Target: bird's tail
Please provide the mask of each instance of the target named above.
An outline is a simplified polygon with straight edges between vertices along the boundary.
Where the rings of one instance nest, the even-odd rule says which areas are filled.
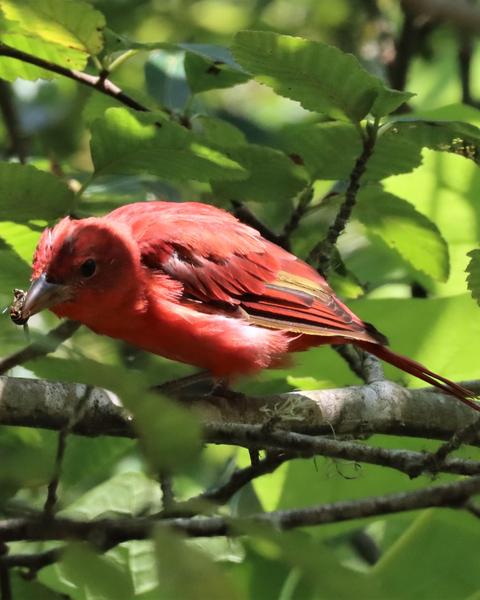
[[[421,364],[400,354],[395,353],[387,347],[383,345],[367,342],[363,342],[359,341],[354,344],[358,346],[379,358],[441,390],[444,392],[457,398],[465,404],[477,411],[480,411],[480,404],[472,400],[477,396],[474,392],[443,377],[429,370]]]

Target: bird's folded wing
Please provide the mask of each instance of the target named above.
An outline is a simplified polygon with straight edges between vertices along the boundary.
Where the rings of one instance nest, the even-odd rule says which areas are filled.
[[[363,322],[338,300],[325,280],[312,268],[283,249],[263,239],[257,231],[237,221],[232,215],[214,207],[192,203],[148,203],[148,215],[143,210],[141,218],[136,220],[135,210],[130,209],[128,216],[129,223],[138,242],[145,267],[165,275],[182,284],[186,301],[196,300],[206,309],[240,315],[255,324],[309,335],[340,336],[371,341],[377,339]]]

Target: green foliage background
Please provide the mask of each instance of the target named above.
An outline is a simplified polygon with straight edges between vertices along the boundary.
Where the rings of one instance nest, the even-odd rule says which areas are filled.
[[[23,62],[0,56],[0,79],[11,83],[29,156],[28,166],[17,164],[4,123],[0,129],[0,299],[7,306],[13,287],[27,287],[32,254],[42,227],[68,213],[80,216],[101,214],[124,203],[161,197],[174,201],[198,199],[231,209],[231,200],[242,201],[272,229],[280,234],[302,190],[313,184],[313,205],[292,238],[292,249],[303,258],[323,236],[344,195],[348,176],[361,150],[366,117],[381,119],[378,139],[352,219],[340,241],[331,281],[358,314],[389,336],[393,348],[456,380],[477,378],[480,337],[479,310],[467,287],[466,267],[474,298],[480,298],[478,242],[480,224],[479,109],[462,104],[457,70],[458,36],[446,27],[435,26],[410,64],[407,93],[394,92],[381,82],[388,75],[384,57],[403,23],[397,2],[249,0],[142,1],[1,0],[0,42],[64,66],[97,74],[102,66],[112,70],[111,79],[153,112],[137,113],[111,98]],[[161,532],[150,542],[128,542],[100,556],[83,544],[72,545],[59,563],[41,570],[33,582],[14,575],[15,598],[117,599],[122,598],[281,598],[475,598],[479,590],[478,526],[466,512],[430,511],[332,525],[279,535],[259,531],[242,540],[211,539],[186,542]],[[87,519],[108,515],[154,514],[161,506],[160,490],[152,475],[159,469],[174,469],[178,496],[188,497],[227,475],[235,465],[248,465],[247,452],[223,446],[200,449],[198,425],[180,409],[138,391],[189,372],[191,368],[152,356],[82,329],[52,356],[13,369],[9,374],[91,383],[117,390],[139,421],[145,441],[141,452],[133,440],[70,437],[61,485],[62,514]],[[238,515],[413,489],[426,483],[380,467],[319,460],[294,460],[244,489],[228,504],[228,514]],[[41,506],[57,439],[50,432],[3,427],[0,431],[0,508],[4,513],[27,506]],[[243,386],[255,393],[310,387],[344,386],[358,381],[338,356],[326,347],[297,356],[293,368],[268,372]],[[23,334],[5,315],[0,321],[1,355],[5,355],[25,345]],[[355,535],[362,531],[374,538],[381,556],[371,567],[354,546]],[[386,447],[432,449],[436,444],[423,440],[379,438],[374,441]],[[32,338],[40,337],[56,320],[47,313],[32,320]],[[421,384],[387,366],[387,376],[413,386]],[[406,100],[412,111],[391,115]],[[316,44],[276,34],[295,35],[322,43]],[[480,83],[472,80],[472,94],[480,93]],[[470,448],[463,453],[475,458],[479,452]],[[15,543],[15,551],[26,550],[26,544]],[[339,51],[353,52],[361,62]]]

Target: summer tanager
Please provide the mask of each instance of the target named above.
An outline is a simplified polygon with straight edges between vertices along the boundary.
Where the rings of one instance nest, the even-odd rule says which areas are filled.
[[[313,268],[280,247],[266,240],[256,231],[221,209],[195,202],[171,203],[158,201],[130,204],[117,209],[103,217],[78,220],[64,218],[54,228],[43,231],[34,256],[32,282],[21,312],[22,321],[48,307],[58,316],[80,321],[95,332],[124,340],[148,351],[209,370],[215,377],[229,379],[281,364],[287,354],[319,345],[351,343],[454,396],[479,411],[473,392],[388,349],[385,337],[350,311],[336,296],[325,280]]]

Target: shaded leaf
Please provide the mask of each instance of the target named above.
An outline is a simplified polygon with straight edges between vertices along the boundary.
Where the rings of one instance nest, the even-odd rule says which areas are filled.
[[[369,186],[359,192],[357,203],[353,213],[367,228],[367,233],[380,236],[390,247],[394,249],[417,269],[436,279],[444,281],[448,278],[449,268],[448,247],[436,225],[425,216],[420,213],[408,202],[384,191],[380,188]]]
[[[112,560],[107,557],[99,555],[92,550],[88,545],[77,543],[69,546],[64,554],[58,567],[61,577],[77,588],[78,592],[71,595],[73,599],[77,600],[83,599],[88,600],[92,599],[109,600],[129,600],[134,596],[130,578],[127,573]]]
[[[134,424],[141,437],[141,446],[155,471],[163,470],[168,472],[181,470],[194,464],[200,453],[201,445],[201,430],[199,422],[192,413],[182,406],[156,394],[144,394],[140,399],[135,395],[126,399],[126,405],[132,412],[134,416]]]
[[[246,145],[247,141],[245,136],[242,131],[230,123],[219,118],[206,115],[197,115],[193,120],[193,125],[195,129],[203,138],[208,144],[217,145],[225,148]]]
[[[110,515],[135,516],[142,513],[147,509],[159,509],[160,499],[160,489],[158,484],[139,472],[126,472],[114,476],[86,493],[61,512],[63,515],[72,518],[89,520]]]
[[[166,598],[183,598],[191,600],[223,600],[227,598],[233,600],[241,598],[240,594],[233,586],[226,573],[215,563],[199,550],[188,545],[176,535],[163,528],[158,528],[155,534],[155,542],[157,558],[157,564],[160,586],[164,593]]]
[[[248,81],[250,77],[233,59],[230,53],[226,48],[219,46],[203,44],[180,44],[178,45],[186,50],[185,59],[185,71],[188,82],[193,93],[197,93],[213,89],[227,88]]]
[[[257,200],[263,202],[281,202],[292,198],[307,184],[299,168],[286,156],[280,151],[264,146],[250,144],[245,146],[235,146],[229,150],[229,155],[244,167],[249,174],[248,178],[242,181],[230,181],[214,182],[213,187],[216,194],[228,199],[251,200]]]
[[[0,221],[12,221],[18,223],[25,223],[36,220],[50,221],[66,214],[72,207],[74,199],[74,194],[58,177],[32,167],[15,163],[0,162],[0,196],[2,200],[0,207]],[[3,237],[1,227],[0,222],[0,236]]]
[[[431,509],[421,513],[381,558],[369,574],[369,578],[379,583],[382,597],[406,599],[415,597],[448,598],[467,598],[478,590],[478,557],[475,551],[477,543],[476,518],[466,512],[458,513]],[[439,566],[442,572],[439,577]]]
[[[470,256],[470,261],[467,267],[467,284],[473,298],[480,304],[480,249],[476,249],[468,253],[469,258]]]
[[[348,179],[353,168],[355,160],[362,151],[362,143],[358,131],[352,124],[335,121],[326,121],[328,122],[303,124],[287,128],[282,133],[282,146],[289,155],[298,157],[304,164],[313,179],[336,180]]]

